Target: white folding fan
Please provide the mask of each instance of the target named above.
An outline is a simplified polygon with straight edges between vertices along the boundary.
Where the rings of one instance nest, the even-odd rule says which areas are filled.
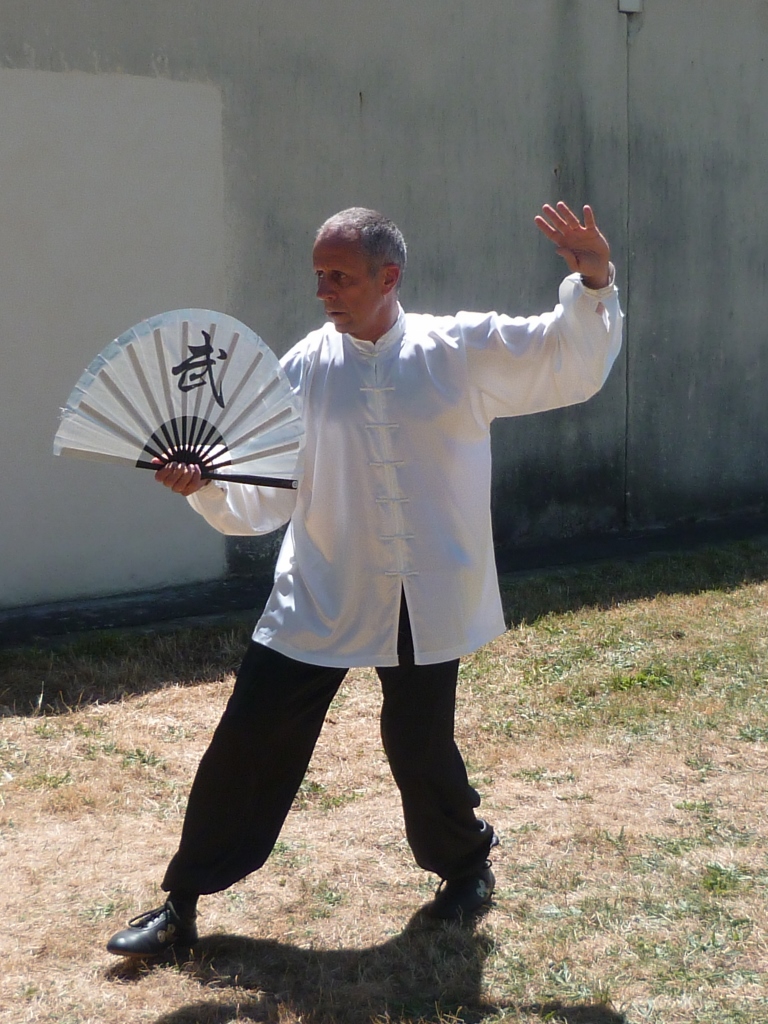
[[[67,401],[54,442],[54,454],[92,458],[156,470],[159,465],[151,459],[200,465],[203,478],[280,487],[297,487],[298,464],[303,445],[303,426],[289,383],[275,355],[251,329],[229,316],[209,310],[188,309],[168,312],[143,321],[112,341],[84,372]]]

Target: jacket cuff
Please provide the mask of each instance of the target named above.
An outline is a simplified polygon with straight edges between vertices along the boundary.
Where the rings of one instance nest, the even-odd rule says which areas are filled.
[[[201,513],[204,508],[209,509],[225,500],[226,500],[227,488],[226,483],[219,485],[217,481],[212,481],[209,485],[203,487],[186,499],[192,508]]]
[[[607,297],[612,294],[615,287],[615,283],[616,269],[613,263],[609,261],[609,281],[607,285],[599,289],[593,289],[586,286],[583,281],[583,277],[581,280],[582,287],[585,293],[600,298]]]

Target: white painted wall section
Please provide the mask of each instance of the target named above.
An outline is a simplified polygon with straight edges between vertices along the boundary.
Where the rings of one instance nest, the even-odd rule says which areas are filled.
[[[146,316],[179,307],[221,308],[226,304],[221,93],[216,85],[114,74],[0,69],[0,352],[0,432],[3,460],[0,548],[0,606],[11,607],[39,600],[123,592],[216,577],[225,569],[224,543],[181,500],[155,484],[150,473],[52,456],[52,443],[60,409],[83,369],[111,339]]]

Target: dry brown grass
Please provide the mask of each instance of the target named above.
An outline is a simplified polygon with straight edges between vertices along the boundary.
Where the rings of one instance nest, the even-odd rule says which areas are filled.
[[[495,858],[498,886],[494,908],[473,928],[425,924],[417,913],[436,883],[413,865],[403,837],[399,804],[378,739],[378,685],[372,671],[352,671],[332,708],[311,769],[276,849],[264,869],[226,892],[201,900],[201,948],[188,964],[127,964],[105,953],[103,941],[131,915],[163,900],[157,883],[175,846],[191,776],[220,713],[246,634],[242,624],[168,633],[83,636],[70,645],[0,655],[0,700],[7,712],[0,724],[0,942],[5,968],[0,983],[0,1020],[65,1024],[170,1024],[472,1022],[757,1024],[768,1021],[766,894],[768,890],[768,718],[766,612],[768,547],[754,542],[713,551],[504,581],[512,627],[463,665],[458,737],[487,815],[503,837]]]

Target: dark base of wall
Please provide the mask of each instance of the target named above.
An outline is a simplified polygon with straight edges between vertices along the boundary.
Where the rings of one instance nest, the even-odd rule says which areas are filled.
[[[153,626],[181,619],[252,612],[254,623],[272,587],[270,574],[257,572],[252,577],[234,576],[225,579],[133,594],[61,602],[0,611],[0,647],[28,645],[88,630]],[[698,523],[659,530],[566,540],[538,547],[497,550],[498,571],[507,574],[618,558],[626,559],[687,550],[703,546],[759,536],[768,536],[768,516]]]
[[[624,559],[689,550],[704,546],[768,535],[768,515],[756,516],[697,522],[649,530],[630,531],[592,537],[583,537],[551,542],[541,546],[509,548],[497,546],[496,559],[499,572],[529,571],[541,568],[580,564],[615,558]]]
[[[126,628],[156,625],[174,620],[203,616],[218,616],[251,610],[255,621],[268,596],[271,586],[271,575],[254,578],[233,578],[161,589],[133,594],[67,601],[0,611],[0,647],[27,645],[88,630]]]

